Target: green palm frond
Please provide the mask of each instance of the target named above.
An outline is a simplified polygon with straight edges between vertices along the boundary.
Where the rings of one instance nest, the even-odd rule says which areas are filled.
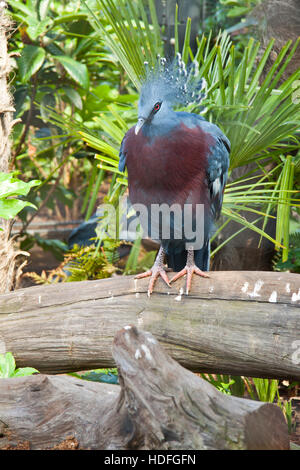
[[[228,221],[234,221],[240,224],[241,228],[212,252],[212,257],[226,243],[247,228],[252,230],[271,241],[279,248],[288,247],[288,241],[286,233],[288,216],[291,204],[299,207],[299,200],[294,198],[293,183],[293,166],[290,156],[266,172],[263,166],[261,175],[247,176],[236,181],[228,183],[225,189],[222,214]],[[116,110],[112,105],[113,112],[104,115],[97,119],[99,130],[103,132],[101,136],[94,131],[87,129],[80,123],[72,122],[66,123],[66,119],[52,112],[52,123],[61,126],[68,126],[72,132],[79,136],[91,147],[98,151],[95,155],[96,159],[100,161],[97,166],[103,171],[116,175],[111,186],[112,190],[108,195],[110,199],[115,191],[122,187],[127,188],[127,179],[118,169],[118,154],[121,141],[129,126],[121,119],[117,119],[115,115]],[[272,238],[264,229],[268,218],[274,218],[277,209],[277,222],[276,239]],[[245,213],[258,214],[258,218],[251,222],[245,218]],[[221,232],[223,227],[221,226],[216,232],[213,239]],[[132,113],[136,112],[133,107]]]
[[[226,186],[222,213],[226,219],[241,223],[241,230],[248,228],[273,241],[276,247],[284,246],[283,257],[287,256],[290,205],[300,202],[293,199],[294,175],[299,174],[300,160],[283,155],[299,149],[300,113],[300,103],[293,101],[294,85],[300,78],[300,68],[287,79],[282,81],[283,74],[292,59],[299,44],[300,39],[293,44],[289,41],[283,47],[265,76],[265,66],[273,51],[274,39],[269,43],[260,57],[260,42],[250,39],[238,62],[235,47],[226,33],[220,33],[213,43],[211,35],[197,39],[197,50],[194,56],[190,46],[190,21],[188,19],[184,43],[181,51],[184,61],[195,60],[199,63],[199,72],[208,83],[205,118],[219,126],[231,141],[230,170],[255,162],[253,173],[262,170],[261,178],[254,174],[230,183]],[[98,9],[89,12],[91,23],[113,53],[116,62],[120,63],[138,91],[145,72],[144,61],[154,66],[158,54],[163,56],[163,41],[156,15],[153,1],[97,0]],[[122,119],[119,108],[112,106],[96,120],[97,131],[86,127],[82,124],[72,123],[72,132],[98,151],[95,157],[100,160],[101,171],[112,172],[115,188],[111,187],[110,196],[128,185],[125,176],[118,171],[118,155],[121,139],[136,117],[135,107],[130,108],[130,118]],[[276,240],[269,236],[265,231],[267,219],[277,214]],[[175,10],[175,52],[179,51],[178,34],[178,8]],[[253,223],[245,219],[246,212],[259,215]],[[197,105],[190,105],[188,111],[199,112]],[[64,130],[67,125],[62,118],[61,126]],[[60,119],[52,116],[54,120]]]
[[[148,4],[151,20],[150,24],[142,1],[135,2],[133,1],[128,2],[123,0],[114,1],[110,0],[98,0],[97,2],[99,7],[98,11],[92,11],[84,0],[83,2],[90,14],[91,21],[95,29],[100,32],[101,37],[104,37],[107,44],[128,75],[130,79],[137,89],[139,89],[141,77],[144,75],[144,62],[147,61],[150,66],[154,65],[158,54],[163,55],[163,43],[157,18],[153,0],[149,0]]]
[[[219,34],[213,46],[211,46],[211,38],[203,36],[198,42],[198,48],[195,56],[192,55],[190,44],[190,21],[188,19],[182,53],[183,58],[186,62],[190,59],[199,61],[199,74],[204,77],[208,83],[207,118],[219,125],[232,143],[230,162],[231,168],[242,166],[259,158],[269,156],[281,150],[280,146],[284,143],[287,152],[299,147],[299,141],[292,141],[291,137],[299,130],[300,112],[300,104],[295,104],[292,99],[295,89],[292,85],[300,78],[300,69],[294,72],[285,82],[278,86],[279,81],[291,60],[299,44],[300,38],[293,44],[289,40],[278,54],[276,60],[263,80],[262,78],[266,64],[273,50],[274,40],[270,41],[262,57],[259,60],[260,43],[251,38],[238,65],[236,61],[235,49],[228,34]],[[157,54],[162,55],[162,42],[152,1],[148,2],[152,17],[152,24],[147,23],[143,1],[122,1],[98,0],[99,12],[91,12],[95,28],[106,41],[134,84],[139,89],[141,79],[145,74],[144,61],[154,66]],[[178,50],[178,21],[175,20],[175,50]],[[113,35],[108,27],[103,25],[103,20],[113,29]],[[129,22],[129,11],[136,12]],[[102,21],[96,20],[100,16]]]

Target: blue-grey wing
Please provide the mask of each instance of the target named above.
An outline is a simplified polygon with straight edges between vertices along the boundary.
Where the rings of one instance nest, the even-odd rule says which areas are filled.
[[[125,149],[126,133],[122,140],[120,148],[119,157],[119,163],[118,167],[119,171],[124,172],[126,164],[126,157],[127,153]]]
[[[211,202],[211,209],[214,219],[217,220],[220,215],[221,209],[222,207],[224,191],[228,175],[230,145],[228,139],[224,135],[216,137],[215,143],[210,150],[210,154],[208,158],[207,179]]]

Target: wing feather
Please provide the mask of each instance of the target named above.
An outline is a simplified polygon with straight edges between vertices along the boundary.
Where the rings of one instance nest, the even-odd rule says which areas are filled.
[[[118,167],[119,171],[124,172],[126,164],[126,159],[127,153],[125,150],[125,145],[126,137],[127,133],[126,133],[122,140],[120,148],[119,157],[119,163]]]
[[[211,208],[215,221],[219,218],[222,206],[223,200],[224,191],[227,180],[228,175],[229,159],[229,152],[230,148],[227,141],[219,137],[217,137],[215,145],[211,148],[211,152],[208,159],[207,178],[208,186],[210,194],[211,204]]]

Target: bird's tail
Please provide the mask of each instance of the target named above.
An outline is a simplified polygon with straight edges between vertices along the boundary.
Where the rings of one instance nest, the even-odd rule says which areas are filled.
[[[194,251],[194,260],[197,267],[203,271],[209,271],[210,261],[210,242],[208,239],[201,249]],[[170,253],[166,255],[167,263],[169,268],[176,272],[182,270],[186,266],[187,258],[187,250],[182,251],[177,253]]]

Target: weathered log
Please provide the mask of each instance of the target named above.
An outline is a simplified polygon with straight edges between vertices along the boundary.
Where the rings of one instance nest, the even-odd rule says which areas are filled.
[[[187,296],[182,293],[185,280],[178,280],[170,290],[161,280],[157,282],[154,294],[149,298],[147,294],[148,279],[136,280],[131,277],[118,277],[97,281],[66,283],[22,289],[0,296],[0,352],[11,351],[15,355],[18,366],[32,366],[45,373],[58,373],[114,366],[111,350],[111,343],[116,332],[126,324],[133,324],[149,331],[165,346],[170,355],[185,367],[194,371],[206,371],[258,377],[268,377],[300,379],[300,278],[298,274],[267,272],[211,272],[209,280],[194,276],[191,294]]]
[[[92,383],[71,377],[38,375],[21,378],[0,380],[0,450],[16,447],[33,449],[64,448],[64,444],[68,447],[87,449],[209,449],[290,449],[287,427],[283,414],[277,405],[229,396],[221,393],[209,383],[182,367],[169,356],[150,333],[141,331],[134,326],[126,326],[115,335],[113,353],[119,372],[120,387],[106,384]]]

